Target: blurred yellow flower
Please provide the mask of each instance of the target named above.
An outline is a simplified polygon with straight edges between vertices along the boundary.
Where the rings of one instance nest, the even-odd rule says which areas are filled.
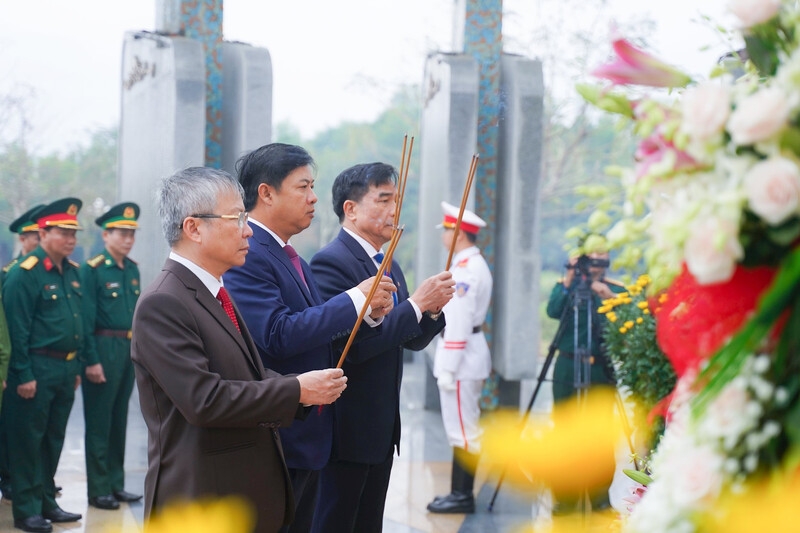
[[[727,533],[750,533],[755,531],[784,532],[797,531],[798,523],[796,506],[798,494],[800,494],[800,469],[791,474],[775,473],[772,479],[749,483],[743,491],[731,492],[722,497],[718,505],[702,518],[703,530],[714,531],[723,531]]]
[[[177,502],[166,507],[158,513],[152,516],[146,526],[147,533],[250,533],[255,526],[255,513],[251,505],[241,498],[232,496],[212,500],[201,500],[189,502]],[[118,533],[119,529],[107,529],[105,533]]]
[[[531,525],[521,526],[512,530],[512,533],[614,533],[622,531],[622,521],[619,514],[612,510],[606,510],[599,512],[593,512],[585,515],[575,514],[554,517],[551,524],[535,528]]]
[[[520,417],[517,411],[502,410],[491,414],[485,419],[482,452],[493,464],[502,466],[506,474],[505,480],[520,489],[533,490],[543,485],[550,487],[555,494],[577,496],[611,481],[614,471],[614,448],[623,436],[621,424],[615,412],[616,398],[614,390],[591,389],[581,400],[574,399],[557,404],[553,409],[551,421],[529,421],[527,428],[520,427]]]

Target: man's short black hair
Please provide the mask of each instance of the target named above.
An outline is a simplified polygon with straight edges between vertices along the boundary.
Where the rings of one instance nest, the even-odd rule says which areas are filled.
[[[396,170],[391,165],[379,162],[355,165],[344,170],[336,177],[332,187],[332,200],[334,212],[338,216],[340,224],[344,219],[344,202],[350,200],[359,203],[372,186],[380,186],[388,183],[396,184],[398,176]]]
[[[278,190],[287,176],[296,169],[309,165],[316,170],[316,165],[310,154],[303,148],[299,146],[281,143],[271,143],[256,149],[243,156],[237,161],[235,166],[238,179],[244,190],[244,210],[251,211],[258,201],[258,188],[260,184],[265,183]]]

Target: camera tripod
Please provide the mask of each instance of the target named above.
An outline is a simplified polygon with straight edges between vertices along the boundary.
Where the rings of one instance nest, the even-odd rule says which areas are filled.
[[[579,401],[584,401],[591,382],[593,312],[591,282],[591,276],[587,269],[576,265],[575,270],[576,279],[573,280],[573,287],[569,287],[569,302],[562,310],[557,331],[549,347],[548,352],[537,379],[536,385],[520,423],[520,432],[522,433],[527,424],[531,411],[542,385],[545,380],[560,341],[565,332],[566,317],[571,309],[573,314],[573,337],[575,349],[573,356],[574,369],[573,374],[573,386]],[[488,506],[488,511],[492,512],[493,508],[506,474],[505,468],[500,475],[493,495]],[[621,400],[617,392],[617,400],[629,446],[634,450]],[[579,319],[582,312],[586,312],[587,327],[586,338],[583,343],[579,333]],[[588,498],[584,490],[584,495],[580,499],[580,509],[583,513],[587,510]]]

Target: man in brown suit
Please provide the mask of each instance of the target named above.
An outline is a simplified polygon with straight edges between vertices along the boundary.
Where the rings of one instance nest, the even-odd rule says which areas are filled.
[[[252,231],[248,225],[239,183],[225,171],[196,167],[180,171],[163,181],[158,192],[158,206],[163,232],[172,250],[162,272],[141,296],[133,320],[132,353],[142,412],[148,428],[148,470],[145,482],[145,519],[173,500],[239,495],[253,506],[257,517],[256,532],[273,532],[292,520],[294,503],[277,428],[289,426],[312,406],[333,403],[347,385],[341,369],[324,369],[293,376],[282,376],[264,368],[246,326],[222,285],[222,274],[232,266],[244,264]]]

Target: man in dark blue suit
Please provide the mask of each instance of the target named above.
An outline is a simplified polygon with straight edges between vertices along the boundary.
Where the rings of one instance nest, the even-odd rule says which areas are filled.
[[[238,307],[255,342],[265,366],[282,374],[293,374],[335,366],[338,360],[333,351],[333,342],[346,342],[375,279],[365,275],[346,291],[324,301],[320,295],[311,270],[288,243],[290,238],[310,226],[317,197],[314,193],[314,161],[306,150],[298,146],[274,143],[249,152],[237,162],[238,178],[244,189],[244,202],[254,234],[248,239],[250,248],[244,265],[232,268],[224,276],[224,283]],[[306,532],[310,530],[316,501],[319,470],[328,462],[331,453],[333,417],[330,406],[312,410],[305,421],[280,430],[286,460],[296,500],[295,521],[283,531]],[[373,336],[378,332],[373,329],[393,307],[392,295],[396,289],[387,277],[373,297],[358,336]]]
[[[322,533],[340,532],[361,533],[382,531],[384,507],[395,449],[399,452],[400,430],[399,396],[403,366],[403,349],[422,350],[445,327],[445,321],[440,309],[452,298],[454,287],[451,273],[446,271],[425,280],[410,297],[404,276],[398,264],[392,261],[390,275],[397,287],[397,302],[390,315],[385,318],[379,335],[355,344],[348,353],[343,368],[348,378],[348,388],[337,402],[334,410],[334,433],[333,456],[320,475],[320,493],[312,531]],[[311,267],[324,299],[332,299],[344,289],[366,276],[375,275],[383,256],[380,249],[392,238],[397,197],[395,168],[385,163],[371,163],[349,167],[337,177],[333,186],[333,206],[342,226],[338,236],[312,258]]]

